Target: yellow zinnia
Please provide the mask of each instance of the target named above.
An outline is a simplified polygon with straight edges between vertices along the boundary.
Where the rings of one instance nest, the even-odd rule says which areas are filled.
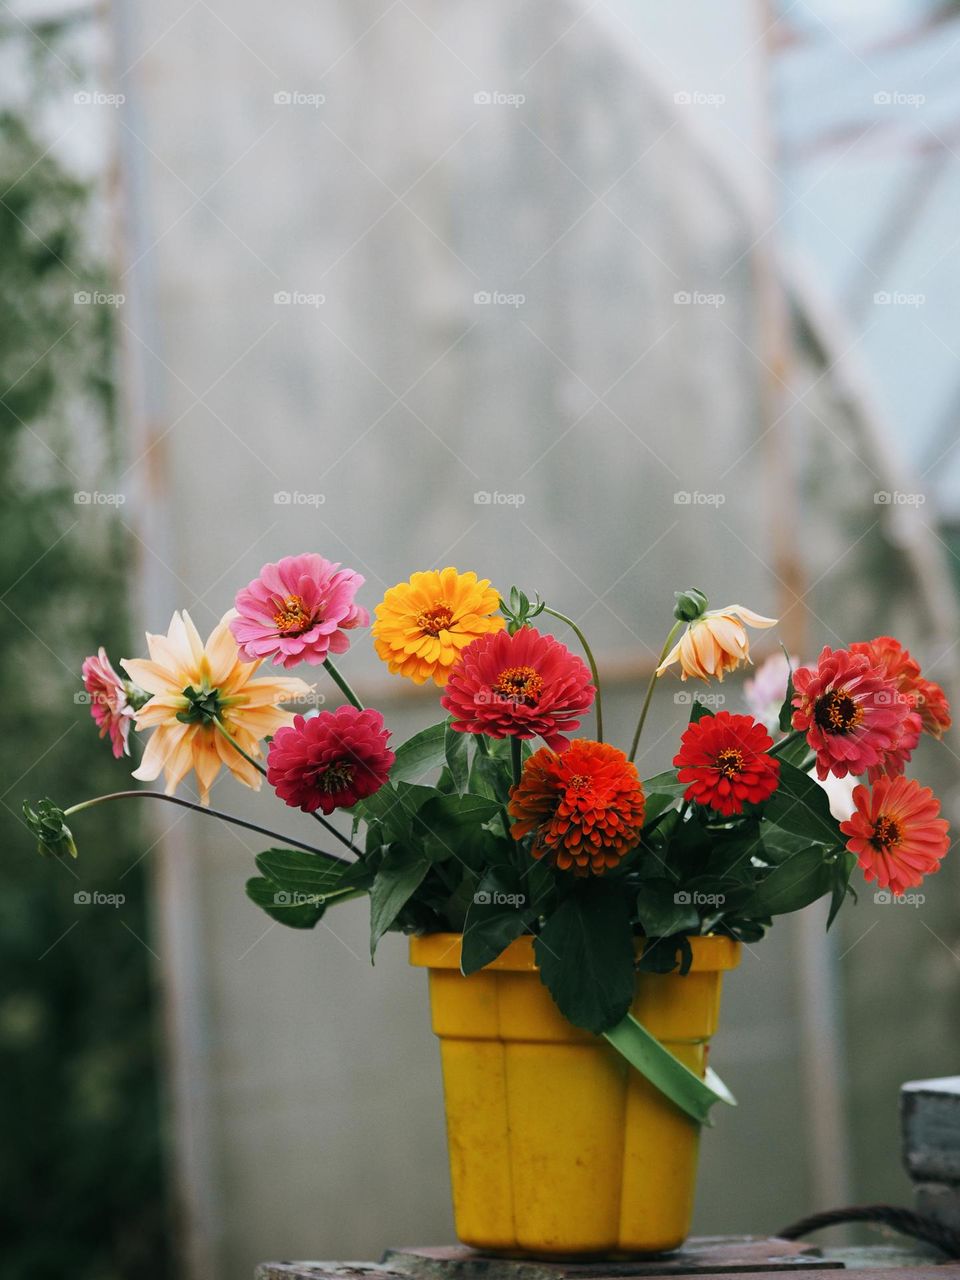
[[[297,677],[252,678],[262,662],[242,662],[228,623],[238,615],[231,609],[215,628],[204,646],[188,612],[174,613],[167,635],[146,635],[150,659],[124,659],[121,664],[135,683],[152,695],[136,715],[137,730],[155,728],[134,777],[149,782],[165,772],[167,794],[171,794],[191,769],[195,769],[201,804],[208,804],[210,787],[223,765],[242,783],[256,790],[261,784],[261,773],[217,730],[216,720],[250,757],[260,756],[259,740],[292,722],[293,714],[280,708],[280,703],[309,693],[312,687]]]
[[[498,613],[499,595],[487,579],[479,580],[474,572],[459,573],[456,568],[447,567],[440,571],[416,572],[410,579],[389,589],[375,611],[376,619],[372,631],[378,656],[387,663],[390,671],[410,678],[419,685],[431,678],[440,688],[446,685],[450,669],[463,649],[480,636],[503,629],[506,620]]]
[[[659,676],[676,661],[680,664],[682,681],[692,677],[708,681],[712,675],[722,682],[725,673],[736,669],[742,661],[749,661],[749,641],[746,627],[767,628],[776,625],[777,620],[759,615],[740,605],[734,605],[721,609],[705,612],[689,623],[683,634],[657,668],[655,675]]]

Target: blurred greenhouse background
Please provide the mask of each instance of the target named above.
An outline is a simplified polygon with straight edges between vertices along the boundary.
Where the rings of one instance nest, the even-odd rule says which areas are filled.
[[[438,1061],[422,981],[392,937],[369,966],[364,903],[346,904],[306,935],[270,923],[243,895],[258,841],[192,817],[129,806],[83,815],[77,871],[41,863],[19,818],[21,799],[49,794],[65,804],[127,783],[90,722],[78,671],[90,651],[131,657],[184,606],[206,634],[265,560],[313,550],[365,573],[364,605],[416,569],[453,563],[543,594],[590,632],[609,674],[613,742],[627,733],[680,586],[776,615],[791,653],[893,631],[957,697],[960,500],[957,186],[960,182],[960,12],[921,0],[645,5],[632,1],[323,0],[317,5],[128,0],[116,5],[0,4],[0,284],[6,320],[0,332],[0,571],[7,892],[0,901],[1,1273],[13,1277],[243,1277],[265,1257],[377,1257],[385,1247],[451,1239]],[[818,909],[781,923],[729,979],[713,1059],[742,1104],[704,1136],[696,1230],[767,1233],[817,1208],[909,1196],[897,1153],[897,1088],[904,1079],[955,1072],[960,1042],[960,871],[949,859],[920,909],[890,908],[866,892],[827,937]],[[362,638],[344,668],[401,738],[434,717],[434,698],[389,679]],[[657,773],[689,706],[661,688],[640,771]],[[955,741],[915,761],[960,821]],[[263,817],[263,802],[220,780],[214,802]],[[113,907],[83,901],[94,889],[124,899]]]

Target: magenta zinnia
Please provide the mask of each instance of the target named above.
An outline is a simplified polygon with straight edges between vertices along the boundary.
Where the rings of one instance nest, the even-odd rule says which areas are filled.
[[[295,717],[293,725],[279,730],[270,745],[267,763],[267,778],[279,796],[289,805],[311,813],[319,808],[326,815],[338,808],[349,807],[378,790],[386,782],[395,757],[387,745],[390,734],[385,728],[382,715],[374,709],[359,710],[349,705],[343,705],[333,712],[324,712],[313,718]]]
[[[480,636],[462,651],[459,661],[451,670],[441,705],[452,714],[454,730],[503,738],[509,736],[525,739],[541,736],[553,750],[568,746],[567,733],[578,729],[581,715],[591,707],[595,693],[586,664],[557,640],[526,625],[512,635],[505,631]]]
[[[899,742],[910,706],[908,701],[866,655],[823,647],[816,667],[801,667],[794,672],[793,728],[805,733],[810,746],[816,753],[816,770],[821,781],[830,773],[840,778],[850,774],[857,776],[882,763]]]
[[[920,884],[924,876],[938,871],[940,862],[949,850],[948,823],[940,817],[940,806],[931,789],[923,787],[913,778],[881,779],[870,789],[860,784],[853,793],[855,811],[849,820],[840,824],[840,829],[847,837],[847,849],[855,855],[867,881],[872,881],[898,895]]]
[[[369,622],[368,612],[353,602],[356,592],[365,581],[362,576],[316,554],[302,554],[263,566],[260,575],[237,594],[235,603],[239,616],[231,624],[231,630],[245,658],[250,661],[272,657],[275,663],[289,668],[302,661],[315,665],[323,663],[330,653],[344,653],[349,647],[348,631]]]

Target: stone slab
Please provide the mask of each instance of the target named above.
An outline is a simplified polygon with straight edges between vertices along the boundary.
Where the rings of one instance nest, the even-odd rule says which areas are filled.
[[[913,1182],[960,1184],[960,1076],[907,1082],[901,1089],[901,1118],[904,1164]]]

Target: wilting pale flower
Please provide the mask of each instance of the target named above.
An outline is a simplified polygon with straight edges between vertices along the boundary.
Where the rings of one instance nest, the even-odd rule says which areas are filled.
[[[91,715],[100,730],[99,737],[104,738],[109,734],[114,758],[130,754],[128,741],[130,729],[134,721],[135,708],[130,699],[127,685],[115,671],[102,645],[97,654],[87,657],[82,664],[82,678],[85,689],[90,696]]]
[[[223,764],[245,785],[259,790],[262,776],[216,728],[217,720],[250,756],[260,756],[260,740],[293,721],[293,713],[282,709],[280,703],[310,694],[312,687],[297,677],[253,678],[261,662],[243,662],[229,624],[236,615],[231,609],[214,629],[204,646],[188,613],[174,613],[167,635],[146,635],[150,659],[126,659],[120,664],[141,687],[152,695],[136,716],[137,729],[154,729],[134,778],[150,782],[164,772],[169,795],[191,769],[195,770],[201,803],[208,804],[210,787]]]
[[[753,676],[744,681],[744,698],[752,714],[772,733],[779,725],[779,714],[787,693],[790,671],[798,665],[798,660],[794,658],[789,659],[782,650],[771,654],[757,667]]]
[[[760,615],[740,605],[732,605],[722,609],[705,612],[689,623],[683,634],[658,667],[656,673],[659,677],[673,664],[679,662],[682,680],[692,677],[708,681],[712,676],[722,681],[725,674],[735,669],[743,662],[749,662],[749,642],[746,626],[757,628],[768,628],[776,625],[777,620]]]

